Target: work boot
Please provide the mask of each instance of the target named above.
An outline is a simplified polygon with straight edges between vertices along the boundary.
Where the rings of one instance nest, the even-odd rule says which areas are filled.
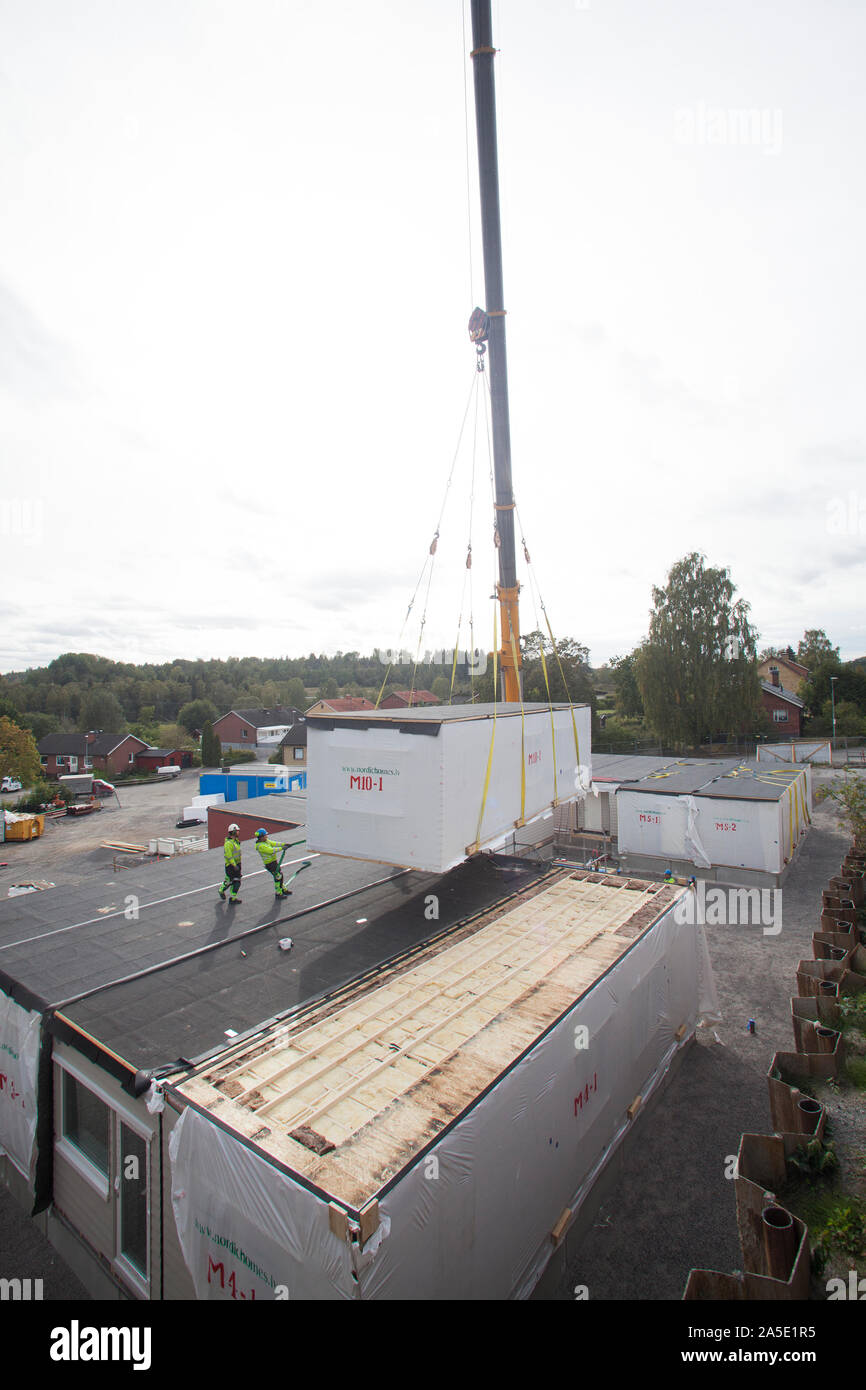
[[[231,897],[229,900],[230,904],[232,905],[241,903],[242,900],[238,897]]]
[[[223,889],[219,889],[218,892],[219,898],[223,901],[225,901],[226,897],[225,891]]]

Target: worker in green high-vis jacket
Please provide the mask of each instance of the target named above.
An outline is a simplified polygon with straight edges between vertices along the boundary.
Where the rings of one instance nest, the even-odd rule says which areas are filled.
[[[284,847],[270,840],[266,829],[260,827],[256,832],[256,849],[263,861],[265,868],[274,878],[275,895],[279,899],[290,895],[290,890],[285,889],[280,863]]]
[[[240,902],[238,894],[242,876],[241,867],[241,847],[239,826],[234,823],[229,826],[226,840],[224,846],[224,855],[226,876],[218,892],[221,899],[226,900],[226,890],[230,889],[229,903],[236,903]]]

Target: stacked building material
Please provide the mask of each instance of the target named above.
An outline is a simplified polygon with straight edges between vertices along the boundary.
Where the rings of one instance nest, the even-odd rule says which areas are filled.
[[[866,847],[856,842],[824,892],[820,926],[813,935],[813,960],[800,960],[797,969],[798,996],[791,1000],[795,1052],[774,1054],[767,1076],[773,1135],[742,1134],[735,1181],[738,1227],[743,1259],[742,1273],[729,1274],[703,1269],[691,1270],[684,1295],[686,1300],[800,1300],[809,1298],[810,1265],[809,1228],[777,1202],[774,1194],[786,1185],[788,1159],[811,1139],[824,1137],[826,1108],[804,1091],[810,1081],[837,1077],[845,1061],[838,998],[866,990],[866,952],[856,924],[856,906],[863,903]]]

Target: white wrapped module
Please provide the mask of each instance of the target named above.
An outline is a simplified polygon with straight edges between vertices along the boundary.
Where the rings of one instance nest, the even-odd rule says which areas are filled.
[[[308,715],[308,762],[307,843],[311,850],[440,872],[453,867],[481,847],[494,848],[521,826],[551,810],[554,805],[585,794],[591,778],[589,706],[525,704],[496,706],[439,706],[364,713],[356,716]]]

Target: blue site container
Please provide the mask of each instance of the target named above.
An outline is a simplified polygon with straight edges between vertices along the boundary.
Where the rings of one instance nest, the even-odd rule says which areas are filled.
[[[227,802],[253,798],[306,789],[306,771],[287,775],[275,767],[260,773],[243,769],[235,772],[201,774],[199,780],[199,795],[207,795],[223,793]]]

